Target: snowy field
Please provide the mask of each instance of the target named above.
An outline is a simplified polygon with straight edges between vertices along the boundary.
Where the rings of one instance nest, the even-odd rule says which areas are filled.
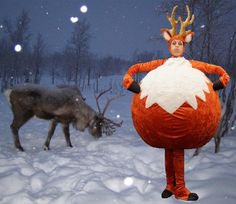
[[[96,140],[86,132],[81,133],[71,128],[71,137],[73,148],[66,147],[64,137],[59,125],[51,142],[51,151],[44,151],[42,146],[46,137],[49,125],[48,121],[33,119],[20,130],[20,139],[25,152],[19,152],[14,148],[9,126],[11,122],[12,115],[4,95],[0,94],[0,204],[7,204],[80,204],[169,204],[186,203],[177,200],[173,197],[163,200],[160,193],[165,189],[164,150],[148,147],[139,137],[133,127],[130,112],[131,94],[125,92],[126,96],[114,101],[107,112],[106,116],[117,122],[124,120],[122,127],[117,130],[114,135]],[[213,141],[204,146],[199,156],[192,157],[194,150],[186,150],[185,174],[187,186],[201,198],[194,203],[205,204],[236,204],[236,132],[231,132],[230,136],[223,138],[220,153],[214,155],[214,145]],[[87,97],[87,102],[95,108],[94,94],[87,90],[82,93]]]

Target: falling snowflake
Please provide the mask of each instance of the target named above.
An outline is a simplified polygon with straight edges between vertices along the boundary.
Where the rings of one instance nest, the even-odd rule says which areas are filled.
[[[120,118],[120,115],[119,114],[115,117]]]
[[[17,44],[16,46],[15,44],[14,50],[17,52],[21,52],[22,48],[23,47],[19,44]]]
[[[77,17],[71,17],[70,20],[72,23],[77,23],[79,20],[79,18]]]
[[[124,184],[127,186],[132,186],[134,181],[132,177],[126,177],[124,180]]]
[[[201,25],[201,28],[205,28],[205,25]]]
[[[87,6],[85,5],[84,5],[80,7],[80,10],[82,13],[86,13],[88,10]]]

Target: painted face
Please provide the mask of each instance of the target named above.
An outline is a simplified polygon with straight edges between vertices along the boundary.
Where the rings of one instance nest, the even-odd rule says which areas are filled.
[[[183,41],[175,39],[175,40],[172,41],[170,45],[170,51],[171,55],[175,57],[179,57],[183,56],[184,51],[185,49],[184,50],[184,45]]]

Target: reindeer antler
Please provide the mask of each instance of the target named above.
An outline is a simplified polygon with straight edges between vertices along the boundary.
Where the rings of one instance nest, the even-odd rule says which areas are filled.
[[[108,98],[105,106],[102,112],[101,111],[98,100],[99,100],[100,97],[111,90],[113,88],[111,87],[98,94],[98,96],[95,96],[96,100],[96,103],[98,108],[99,114],[102,120],[102,132],[106,134],[107,135],[111,135],[115,132],[116,128],[117,127],[121,127],[121,126],[123,122],[122,120],[120,123],[116,123],[113,121],[109,119],[104,117],[106,111],[108,107],[111,102],[112,101],[116,99],[125,95],[126,94],[121,94],[114,96],[116,97]]]
[[[178,18],[181,23],[181,27],[180,30],[179,35],[186,35],[190,33],[191,32],[190,30],[186,31],[185,32],[186,27],[192,24],[194,20],[194,16],[193,14],[190,20],[190,10],[188,5],[186,5],[187,13],[187,17],[185,21],[184,20],[183,22],[181,17]]]
[[[173,8],[171,16],[169,16],[168,11],[166,14],[167,18],[169,21],[172,27],[173,28],[169,30],[169,31],[172,37],[173,36],[177,33],[176,32],[178,21],[179,20],[175,20],[175,13],[178,6],[177,5]]]
[[[114,96],[116,97],[110,98],[108,99],[106,104],[102,113],[102,116],[104,116],[106,111],[108,107],[111,102],[112,101],[125,95],[126,94],[120,94],[118,95]]]
[[[116,131],[116,127],[121,127],[122,123],[123,125],[123,120],[119,123],[115,123],[115,122],[109,119],[105,118],[103,120],[102,132],[109,136],[110,135],[111,135]]]
[[[101,111],[98,101],[101,96],[108,92],[113,88],[111,87],[109,87],[109,88],[98,94],[100,95],[96,96],[95,95],[96,101],[96,102],[99,113],[101,113]]]

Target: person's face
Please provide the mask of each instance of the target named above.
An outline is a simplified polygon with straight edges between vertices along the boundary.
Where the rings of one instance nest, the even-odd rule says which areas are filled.
[[[173,40],[171,43],[170,47],[170,51],[172,55],[172,56],[177,57],[183,56],[184,50],[184,46],[183,41],[179,40]]]

